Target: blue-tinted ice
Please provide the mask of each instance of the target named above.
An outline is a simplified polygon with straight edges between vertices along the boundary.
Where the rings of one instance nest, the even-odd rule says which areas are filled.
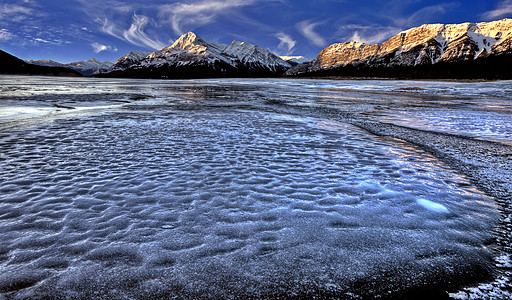
[[[167,96],[162,90],[166,82],[158,82],[159,100],[94,113],[70,115],[0,132],[0,292],[22,298],[42,295],[76,297],[161,297],[176,295],[188,297],[285,296],[338,293],[385,294],[410,286],[443,285],[445,280],[462,280],[490,267],[490,253],[485,247],[497,215],[493,201],[471,186],[468,181],[424,151],[402,141],[376,137],[356,127],[338,121],[231,107],[207,107],[200,102],[245,101],[229,90],[222,99],[219,94],[189,96],[190,89],[178,90],[179,84],[174,82]],[[248,86],[249,103],[262,82],[250,80],[232,84],[243,95],[242,85]],[[184,110],[172,106],[178,101],[193,102],[197,107]],[[132,83],[134,88],[152,92],[144,84]],[[205,86],[220,84],[215,81],[204,81]]]

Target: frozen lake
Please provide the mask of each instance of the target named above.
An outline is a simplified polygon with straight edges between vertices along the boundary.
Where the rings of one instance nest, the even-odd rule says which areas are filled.
[[[449,166],[418,147],[397,139],[375,136],[351,124],[349,119],[367,120],[509,144],[512,133],[512,83],[504,82],[357,81],[258,79],[222,79],[178,81],[55,78],[0,76],[0,298],[64,297],[137,298],[173,297],[196,298],[339,297],[343,298],[386,297],[445,292],[487,278],[493,271],[493,253],[487,247],[499,216],[496,203]],[[342,117],[335,119],[321,116],[324,109],[336,109]]]

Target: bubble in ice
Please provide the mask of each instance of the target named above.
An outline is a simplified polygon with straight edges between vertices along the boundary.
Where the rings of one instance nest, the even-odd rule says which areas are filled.
[[[434,202],[429,200],[420,198],[421,199],[417,199],[417,203],[428,210],[438,213],[450,213],[450,211],[443,205],[439,203]]]

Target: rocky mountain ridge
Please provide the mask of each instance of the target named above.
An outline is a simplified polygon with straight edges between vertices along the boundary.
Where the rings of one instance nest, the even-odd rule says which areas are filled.
[[[442,63],[451,63],[477,60],[486,57],[512,53],[512,19],[504,19],[499,21],[479,23],[449,24],[427,24],[401,32],[383,43],[370,45],[358,42],[337,43],[323,49],[314,61],[308,65],[300,65],[287,71],[285,75],[299,75],[334,69],[352,68],[396,68],[426,66],[430,66]]]
[[[74,70],[80,73],[85,76],[96,74],[109,70],[114,64],[108,61],[102,62],[94,58],[87,61],[81,61],[63,64],[52,60],[47,60],[43,59],[39,60],[25,60],[26,63],[32,64],[40,66],[53,67],[60,67],[69,68]]]
[[[215,77],[265,77],[282,75],[291,65],[266,49],[246,42],[234,41],[229,45],[210,42],[204,40],[192,32],[188,32],[180,37],[170,46],[154,52],[145,56],[141,53],[131,53],[114,64],[104,76],[123,77],[158,78],[192,78]]]

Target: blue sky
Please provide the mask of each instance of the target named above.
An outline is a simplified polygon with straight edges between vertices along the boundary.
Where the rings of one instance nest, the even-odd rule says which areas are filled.
[[[182,34],[191,30],[207,41],[229,43],[235,39],[252,43],[269,49],[278,55],[301,55],[314,58],[325,47],[333,43],[353,40],[370,43],[381,42],[404,30],[427,23],[449,23],[480,22],[512,17],[512,0],[457,0],[449,1],[427,0],[297,0],[181,0],[177,1],[151,0],[142,1],[128,0],[0,0],[0,49],[23,59],[52,59],[63,63],[93,58],[114,61],[133,50],[155,51],[169,45]]]

